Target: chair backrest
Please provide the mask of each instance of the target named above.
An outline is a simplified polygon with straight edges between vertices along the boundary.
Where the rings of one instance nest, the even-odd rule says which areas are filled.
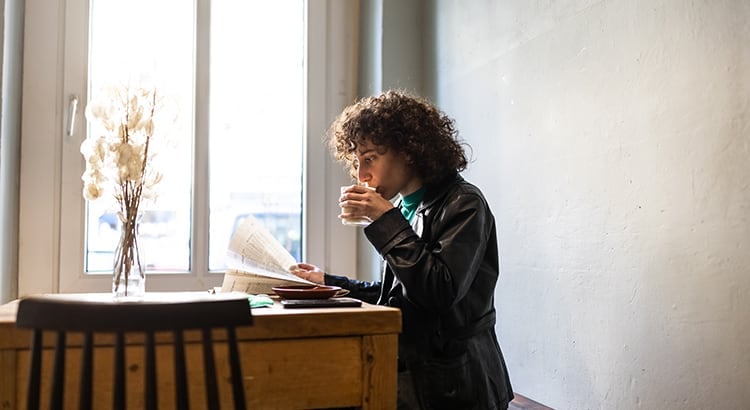
[[[125,408],[126,400],[125,371],[125,333],[135,332],[144,333],[144,408],[156,409],[158,405],[155,342],[154,332],[172,331],[174,357],[175,407],[188,410],[189,406],[183,330],[201,329],[204,377],[206,392],[206,408],[212,409],[219,408],[219,403],[212,335],[212,328],[226,328],[234,408],[245,409],[244,391],[235,328],[252,324],[251,310],[246,295],[230,294],[153,293],[138,301],[118,301],[111,295],[98,294],[50,295],[28,297],[20,300],[16,321],[18,327],[32,329],[27,400],[27,409],[39,408],[41,391],[42,337],[44,330],[56,333],[50,397],[50,408],[63,408],[66,338],[70,332],[82,333],[79,409],[92,409],[93,352],[94,333],[114,333],[113,409]]]

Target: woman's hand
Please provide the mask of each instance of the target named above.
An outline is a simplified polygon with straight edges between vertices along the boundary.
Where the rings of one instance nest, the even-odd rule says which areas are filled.
[[[353,185],[342,192],[339,202],[339,206],[342,207],[342,212],[338,218],[342,219],[366,217],[373,221],[377,219],[385,213],[394,207],[392,203],[379,194],[375,189],[357,185]]]
[[[321,269],[314,265],[306,263],[299,263],[290,267],[290,271],[297,276],[303,279],[316,283],[325,285],[324,273]]]

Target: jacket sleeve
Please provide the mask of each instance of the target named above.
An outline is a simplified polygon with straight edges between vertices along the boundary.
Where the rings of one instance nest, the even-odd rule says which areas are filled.
[[[391,210],[365,228],[365,234],[384,259],[403,286],[404,297],[417,306],[429,309],[448,309],[465,296],[476,276],[484,257],[491,229],[494,229],[493,218],[484,199],[478,192],[460,190],[450,195],[444,205],[430,211],[437,213],[428,218],[432,221],[429,227],[429,237],[425,239],[419,237],[398,210]]]
[[[337,286],[349,290],[350,294],[346,296],[349,296],[371,304],[376,304],[379,297],[382,282],[376,281],[369,282],[356,280],[343,276],[330,275],[326,273],[324,276],[325,284],[331,286]]]

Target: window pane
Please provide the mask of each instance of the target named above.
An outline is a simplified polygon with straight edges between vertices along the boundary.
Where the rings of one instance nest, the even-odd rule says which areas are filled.
[[[229,240],[234,230],[246,215],[252,214],[264,224],[296,259],[300,260],[302,171],[303,157],[303,111],[304,103],[303,48],[304,42],[303,1],[278,1],[258,2],[214,0],[211,4],[210,126],[210,201],[209,266],[211,270],[225,269],[225,256]]]
[[[155,203],[144,202],[141,208],[143,215],[140,227],[142,252],[149,271],[187,272],[190,268],[190,255],[193,111],[194,43],[194,2],[181,0],[91,0],[91,25],[89,35],[89,87],[91,100],[98,89],[108,85],[140,80],[145,77],[159,88],[159,92],[174,102],[178,113],[177,121],[168,132],[171,149],[158,155],[157,164],[164,176],[157,188],[158,198]],[[116,203],[109,197],[104,197],[88,204],[86,236],[86,272],[112,272],[113,253],[119,233],[119,224]]]

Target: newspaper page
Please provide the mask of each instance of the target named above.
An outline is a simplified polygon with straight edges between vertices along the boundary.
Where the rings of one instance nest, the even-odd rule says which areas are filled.
[[[273,293],[272,288],[278,286],[308,284],[314,284],[291,273],[290,268],[297,263],[294,258],[258,220],[251,215],[248,215],[231,238],[227,255],[227,268],[222,286],[221,292],[239,291],[252,294],[267,293]]]

